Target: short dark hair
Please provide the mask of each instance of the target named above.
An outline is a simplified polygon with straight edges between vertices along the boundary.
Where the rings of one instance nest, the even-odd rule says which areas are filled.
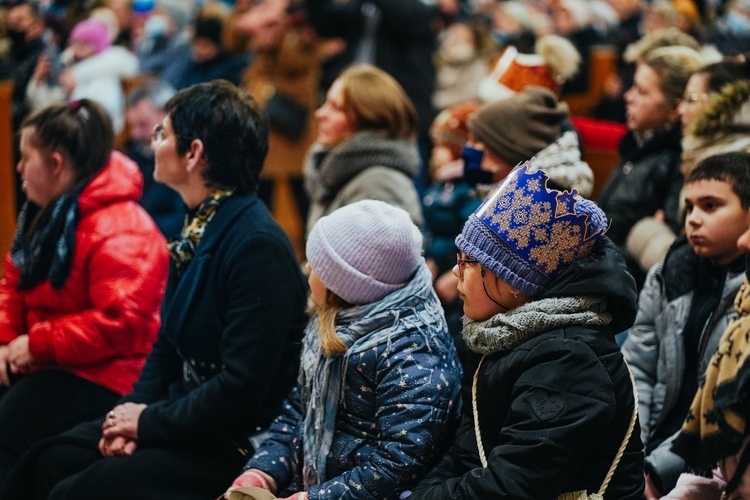
[[[82,99],[65,103],[56,103],[41,109],[28,116],[21,124],[21,128],[34,127],[36,132],[30,139],[33,145],[48,152],[61,151],[70,161],[75,171],[77,181],[93,178],[108,162],[114,145],[114,134],[112,122],[107,113],[101,105],[91,99]]]
[[[750,153],[742,152],[730,152],[709,157],[699,162],[688,176],[685,182],[687,184],[693,183],[702,180],[715,180],[727,182],[731,187],[734,193],[739,197],[742,207],[746,209],[750,209]]]
[[[203,143],[207,168],[203,175],[208,185],[214,187],[232,189],[239,194],[246,194],[257,190],[259,176],[268,150],[268,121],[265,113],[251,95],[225,80],[216,80],[194,85],[179,92],[167,102],[165,109],[169,116],[174,132],[177,136],[177,151],[181,156],[188,152],[192,139],[200,139]]]

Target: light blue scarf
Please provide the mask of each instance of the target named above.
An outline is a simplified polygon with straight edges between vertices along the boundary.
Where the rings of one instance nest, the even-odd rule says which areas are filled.
[[[436,330],[446,328],[442,309],[432,286],[431,275],[423,260],[412,280],[405,287],[393,292],[378,302],[354,307],[342,311],[337,318],[336,333],[348,347],[345,353],[326,357],[319,342],[317,315],[311,319],[306,330],[303,346],[300,374],[300,384],[303,390],[302,405],[305,410],[303,435],[304,441],[304,465],[302,471],[305,489],[326,481],[326,462],[333,440],[338,410],[343,401],[346,388],[345,375],[349,358],[383,344],[389,346],[394,336],[409,331],[418,331],[427,338],[428,346]]]

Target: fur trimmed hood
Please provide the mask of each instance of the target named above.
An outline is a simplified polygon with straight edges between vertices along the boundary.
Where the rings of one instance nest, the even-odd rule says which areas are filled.
[[[724,86],[719,93],[713,95],[702,115],[687,131],[682,140],[682,168],[683,175],[687,176],[698,162],[708,157],[723,153],[739,151],[750,152],[750,81],[740,80]]]
[[[700,137],[706,137],[725,132],[750,132],[750,80],[739,80],[723,87],[720,92],[712,97],[703,113],[693,126],[687,130],[687,135],[694,135]]]

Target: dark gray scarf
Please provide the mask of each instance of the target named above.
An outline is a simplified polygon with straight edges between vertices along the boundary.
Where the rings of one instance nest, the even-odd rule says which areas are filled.
[[[304,170],[306,190],[313,202],[324,202],[332,200],[340,189],[354,177],[368,168],[375,166],[389,167],[402,172],[413,179],[419,171],[420,165],[419,153],[415,142],[404,139],[388,139],[373,131],[362,131],[348,138],[331,150],[319,144],[315,144],[306,158]]]
[[[43,209],[27,201],[19,214],[18,227],[12,244],[11,253],[12,264],[20,271],[18,290],[30,290],[48,278],[53,288],[57,290],[62,288],[70,274],[75,247],[78,218],[78,199],[86,184],[80,182]]]

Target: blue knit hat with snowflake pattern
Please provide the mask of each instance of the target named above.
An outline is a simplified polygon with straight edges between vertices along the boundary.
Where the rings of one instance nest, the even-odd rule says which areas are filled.
[[[574,261],[587,256],[607,229],[607,219],[602,210],[593,202],[579,196],[576,190],[569,192],[547,188],[548,175],[543,171],[536,169],[530,161],[516,167],[469,218],[456,242],[459,249],[475,259],[505,282],[525,294],[536,297]]]

